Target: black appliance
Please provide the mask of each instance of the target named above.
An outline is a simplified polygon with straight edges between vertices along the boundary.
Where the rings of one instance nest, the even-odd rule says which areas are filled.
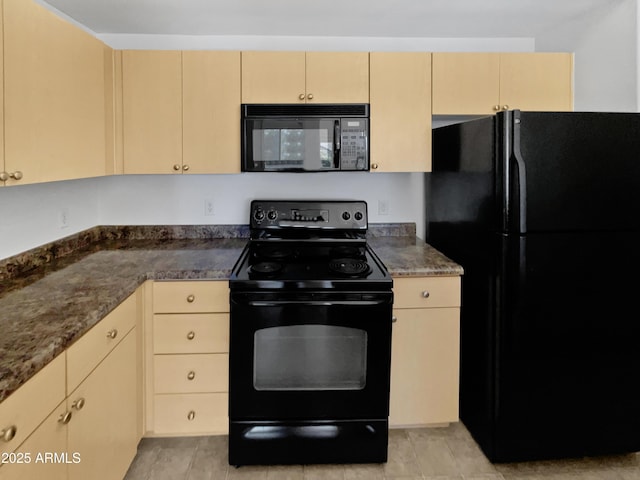
[[[264,464],[349,463],[380,463],[387,459],[393,281],[385,267],[367,243],[367,205],[360,201],[252,201],[250,217],[250,240],[234,267],[230,279],[229,436],[229,463],[233,465]]]
[[[638,283],[636,277],[640,267],[640,114],[525,112],[515,110],[433,130],[433,172],[426,176],[427,242],[463,266],[461,324],[461,419],[490,460],[497,462],[574,457],[640,451],[640,382],[636,379],[640,366],[640,323],[637,316]]]
[[[242,131],[242,171],[251,172],[264,172],[290,171],[305,172],[330,171],[369,171],[369,104],[243,104],[241,117]]]

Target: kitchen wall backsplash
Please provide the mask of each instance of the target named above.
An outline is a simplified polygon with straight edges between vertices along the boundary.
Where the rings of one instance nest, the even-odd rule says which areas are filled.
[[[133,175],[86,179],[0,188],[0,211],[3,219],[0,223],[0,260],[99,225],[227,225],[248,224],[249,201],[256,198],[285,198],[308,199],[319,198],[364,200],[368,203],[370,223],[415,223],[418,232],[424,231],[423,208],[424,174],[414,173],[380,174],[361,172],[291,174],[247,173],[235,175]]]

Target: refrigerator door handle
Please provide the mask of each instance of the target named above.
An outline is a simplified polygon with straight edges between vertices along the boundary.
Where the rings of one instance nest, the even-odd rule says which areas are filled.
[[[526,166],[520,150],[520,131],[521,119],[519,110],[514,110],[512,119],[513,123],[512,128],[512,145],[511,156],[512,164],[516,166],[516,170],[513,172],[511,189],[514,201],[509,203],[516,214],[512,228],[516,228],[521,233],[527,233],[527,195]]]

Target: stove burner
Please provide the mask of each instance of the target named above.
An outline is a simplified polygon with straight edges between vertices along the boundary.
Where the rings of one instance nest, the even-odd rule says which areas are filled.
[[[257,250],[255,257],[261,259],[279,260],[283,260],[293,256],[294,252],[292,248],[284,245],[269,245],[267,246],[260,246]]]
[[[332,272],[347,276],[355,277],[367,275],[372,270],[366,261],[352,258],[341,258],[337,259],[331,260],[329,264],[329,268]]]
[[[250,275],[253,274],[257,274],[261,276],[268,276],[277,274],[282,268],[282,264],[275,262],[262,262],[249,266],[248,270]]]
[[[359,246],[349,245],[340,245],[331,248],[329,255],[333,258],[360,257],[364,255],[364,248]]]

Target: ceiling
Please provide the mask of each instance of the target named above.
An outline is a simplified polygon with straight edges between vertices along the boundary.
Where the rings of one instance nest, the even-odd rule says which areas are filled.
[[[555,31],[572,22],[584,22],[601,14],[626,0],[324,0],[320,1],[306,0],[36,0],[43,4],[49,5],[99,35],[114,34],[191,35],[224,36],[232,35],[350,37],[455,37],[462,38],[485,37],[538,37],[549,31]]]

